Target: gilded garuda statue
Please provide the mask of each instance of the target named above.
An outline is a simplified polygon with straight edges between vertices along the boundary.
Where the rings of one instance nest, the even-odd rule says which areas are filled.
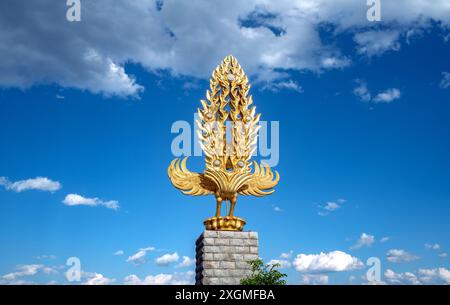
[[[256,161],[251,162],[250,159],[256,148],[259,126],[260,114],[256,114],[255,106],[249,107],[253,104],[252,95],[248,96],[250,85],[247,77],[236,59],[231,55],[226,57],[218,67],[213,71],[210,83],[210,90],[206,92],[206,100],[201,100],[202,109],[198,109],[199,119],[197,121],[200,144],[205,156],[205,173],[198,173],[190,172],[186,166],[187,156],[183,160],[177,159],[173,160],[168,169],[168,175],[173,185],[185,194],[196,196],[213,194],[217,204],[215,217],[203,221],[207,230],[242,230],[245,223],[243,219],[234,216],[234,210],[238,195],[264,196],[274,192],[273,188],[278,184],[279,178],[278,172],[272,173],[270,167],[264,164],[259,165]],[[227,216],[221,218],[221,206],[223,201],[231,203]]]

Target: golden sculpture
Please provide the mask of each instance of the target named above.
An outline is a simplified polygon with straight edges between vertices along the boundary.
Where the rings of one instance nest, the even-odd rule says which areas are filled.
[[[264,196],[274,192],[273,188],[278,184],[279,174],[275,171],[275,178],[269,166],[250,161],[252,155],[256,148],[259,125],[260,114],[255,115],[255,106],[248,108],[252,103],[252,97],[247,95],[250,88],[247,77],[235,58],[230,55],[213,71],[209,89],[206,93],[206,101],[201,99],[202,109],[198,109],[199,119],[196,124],[199,126],[198,135],[201,147],[205,155],[205,173],[194,173],[189,171],[186,166],[187,156],[183,160],[177,159],[173,160],[168,169],[168,175],[173,185],[185,194],[196,196],[214,194],[217,203],[215,216],[204,221],[207,230],[234,230],[241,231],[245,224],[244,220],[233,215],[238,194],[243,195]],[[230,208],[227,216],[220,217],[222,201],[230,201]],[[233,138],[227,143],[227,135]],[[250,167],[254,166],[253,173]]]

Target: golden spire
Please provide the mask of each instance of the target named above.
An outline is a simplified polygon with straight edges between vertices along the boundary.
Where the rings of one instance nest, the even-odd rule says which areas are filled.
[[[248,94],[250,87],[247,76],[235,58],[229,54],[213,72],[210,82],[210,89],[206,93],[206,100],[201,100],[202,108],[198,109],[199,117],[197,124],[199,128],[198,135],[202,149],[205,154],[205,170],[202,174],[190,172],[186,166],[187,157],[182,160],[178,159],[173,160],[168,169],[168,174],[172,184],[186,194],[195,196],[213,194],[215,195],[217,205],[215,216],[204,221],[207,230],[242,230],[245,224],[244,220],[233,215],[238,194],[243,195],[264,196],[274,192],[273,188],[278,184],[279,174],[275,171],[275,178],[270,168],[264,164],[260,165],[255,161],[251,162],[250,159],[256,148],[259,125],[260,114],[256,114],[256,107],[252,105],[252,97]],[[230,201],[228,215],[224,217],[220,216],[221,205],[223,201]],[[252,164],[254,166],[253,173],[251,168]],[[230,143],[226,141],[231,137]]]

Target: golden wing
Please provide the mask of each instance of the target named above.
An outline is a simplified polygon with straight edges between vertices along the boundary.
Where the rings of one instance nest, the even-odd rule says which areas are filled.
[[[202,174],[194,173],[189,171],[186,166],[187,156],[181,162],[178,158],[173,160],[168,168],[168,175],[173,185],[180,190],[185,194],[195,196],[206,195],[214,193],[214,186],[209,179]]]
[[[254,172],[250,181],[246,183],[246,185],[238,191],[239,194],[244,195],[251,195],[259,197],[263,196],[268,195],[274,192],[273,188],[278,184],[279,180],[279,175],[277,171],[275,171],[275,178],[271,168],[267,165],[263,164],[259,165],[256,161],[253,161],[254,167]]]

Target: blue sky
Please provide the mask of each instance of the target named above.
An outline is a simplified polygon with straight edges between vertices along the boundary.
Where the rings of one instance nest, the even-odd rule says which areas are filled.
[[[79,257],[83,271],[81,283],[105,284],[140,283],[192,283],[194,242],[203,229],[202,221],[214,213],[214,198],[184,196],[172,186],[165,171],[173,157],[171,125],[180,119],[193,123],[193,116],[208,86],[209,75],[224,56],[233,53],[249,75],[254,102],[264,121],[279,121],[279,164],[274,167],[282,176],[274,194],[264,198],[239,197],[235,213],[248,221],[245,229],[259,231],[260,255],[265,261],[281,260],[290,283],[366,284],[367,258],[378,257],[381,263],[381,282],[389,284],[450,283],[449,259],[450,207],[450,81],[449,2],[437,1],[434,7],[419,7],[418,1],[385,3],[381,22],[374,24],[365,20],[366,6],[354,1],[335,1],[341,6],[315,1],[273,4],[253,0],[236,8],[237,12],[227,12],[218,20],[207,19],[208,30],[198,21],[185,22],[193,15],[202,13],[201,1],[183,10],[168,0],[157,6],[151,1],[137,1],[136,7],[121,2],[116,8],[123,10],[114,21],[103,16],[115,11],[110,4],[102,14],[96,3],[82,2],[82,19],[78,24],[64,21],[66,6],[46,3],[26,5],[20,1],[8,8],[18,15],[17,21],[4,17],[6,9],[0,9],[0,37],[10,49],[1,48],[0,85],[0,283],[69,283],[65,278],[67,257]],[[189,168],[201,172],[204,163],[201,157],[190,157]],[[241,37],[218,35],[229,26],[240,31]],[[141,27],[136,26],[136,16],[145,17]],[[293,17],[288,13],[297,8],[303,13]],[[37,16],[46,13],[46,27]],[[124,28],[118,33],[102,29]]]

